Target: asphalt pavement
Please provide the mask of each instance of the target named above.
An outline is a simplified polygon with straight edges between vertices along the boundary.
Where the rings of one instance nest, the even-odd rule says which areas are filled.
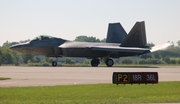
[[[159,76],[159,81],[180,81],[180,67],[171,67],[173,66],[167,67],[140,67],[142,68],[132,67],[18,67],[10,66],[12,67],[6,66],[1,66],[0,69],[0,77],[8,77],[12,79],[8,80],[1,80],[0,83],[0,87],[14,87],[19,86],[17,87],[26,86],[47,86],[64,85],[83,84],[91,84],[108,83],[112,83],[112,76],[113,72],[158,72]]]

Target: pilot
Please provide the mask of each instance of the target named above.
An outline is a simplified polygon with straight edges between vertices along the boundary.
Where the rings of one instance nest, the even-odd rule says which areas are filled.
[[[41,36],[41,40],[44,40],[44,36]]]

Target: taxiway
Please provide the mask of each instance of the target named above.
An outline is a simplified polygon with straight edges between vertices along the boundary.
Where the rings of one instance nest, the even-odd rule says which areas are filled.
[[[112,83],[112,73],[115,72],[158,72],[159,76],[159,81],[180,81],[180,67],[158,67],[152,68],[154,67],[144,68],[138,68],[118,67],[15,67],[11,67],[1,66],[0,69],[0,77],[8,77],[12,79],[8,80],[1,80],[0,83],[0,87],[12,87],[19,86],[17,87],[24,86],[48,86],[63,85],[82,84],[89,84],[108,83]]]

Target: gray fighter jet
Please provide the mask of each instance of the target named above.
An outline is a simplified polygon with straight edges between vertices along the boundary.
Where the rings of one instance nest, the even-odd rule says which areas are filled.
[[[49,36],[44,36],[44,35],[37,37],[29,42],[24,44],[19,44],[11,46],[10,49],[21,52],[32,54],[43,55],[49,57],[57,57],[55,58],[62,57],[82,57],[90,59],[92,59],[91,64],[94,67],[98,66],[99,62],[100,64],[100,59],[104,60],[107,66],[109,67],[113,66],[114,62],[111,58],[117,58],[129,56],[133,56],[145,54],[151,52],[152,52],[163,49],[171,45],[171,43],[167,43],[157,46],[151,48],[147,46],[146,36],[145,27],[145,22],[143,21],[141,22],[136,22],[136,23],[131,30],[127,36],[127,34],[123,28],[120,23],[109,24],[109,26],[106,43],[86,42],[79,42],[67,40],[60,38],[53,37]],[[57,61],[53,61],[51,66],[57,66]]]

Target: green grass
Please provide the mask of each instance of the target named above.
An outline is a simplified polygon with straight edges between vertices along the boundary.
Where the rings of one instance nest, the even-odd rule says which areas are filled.
[[[130,85],[120,85],[110,84],[78,85],[59,86],[41,87],[22,87],[4,88],[0,88],[0,103],[3,104],[56,104],[82,104],[86,103],[87,104],[91,103],[96,104],[108,104],[129,103],[173,103],[180,102],[180,82],[160,82],[159,84],[151,85],[153,84],[144,85],[146,84],[136,85],[138,84]]]
[[[171,60],[180,60],[180,57],[170,57]]]
[[[11,78],[0,77],[0,80],[7,80]]]

